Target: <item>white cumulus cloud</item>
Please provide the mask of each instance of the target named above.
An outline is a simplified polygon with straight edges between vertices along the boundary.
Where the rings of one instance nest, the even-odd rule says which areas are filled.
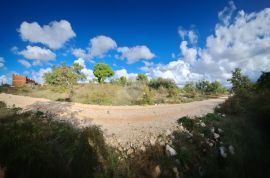
[[[72,49],[72,53],[75,57],[82,58],[87,58],[87,56],[86,51],[80,48],[75,48],[77,49]]]
[[[22,59],[19,59],[18,62],[26,68],[30,68],[32,66],[31,63],[26,60]]]
[[[72,29],[71,25],[68,21],[64,20],[59,20],[61,21],[54,21],[50,22],[48,25],[41,26],[36,22],[29,23],[27,22],[22,22],[18,31],[19,32],[21,37],[24,41],[28,41],[34,43],[41,43],[48,46],[48,47],[52,49],[56,49],[60,48],[70,39],[76,36],[75,32]]]
[[[52,71],[51,70],[51,68],[41,68],[37,71],[33,71],[31,72],[33,80],[35,80],[37,83],[42,84],[44,83],[44,81],[43,77],[44,73]]]
[[[81,65],[82,67],[83,65],[83,69],[81,71],[84,75],[85,73],[86,79],[82,81],[79,81],[79,83],[87,83],[91,80],[95,78],[95,77],[92,70],[87,68],[85,64],[85,60],[82,58],[78,58],[78,59],[73,62],[76,63],[77,63]]]
[[[233,13],[236,8],[233,2],[229,2],[229,7],[224,8],[219,14],[220,22],[216,25],[214,33],[207,37],[205,48],[189,47],[188,41],[181,41],[180,48],[181,57],[178,59],[167,64],[158,64],[141,67],[149,76],[169,78],[173,79],[180,85],[188,81],[193,81],[205,79],[213,81],[214,80],[220,80],[223,84],[228,85],[227,79],[231,77],[231,72],[237,67],[241,68],[245,74],[254,79],[259,76],[261,71],[269,71],[270,67],[270,32],[269,28],[270,24],[270,8],[267,8],[258,12],[247,13],[242,10],[238,12],[236,16],[232,17]]]
[[[167,64],[154,64],[147,66],[145,66],[141,69],[147,73],[145,74],[151,78],[156,78],[160,77],[174,80],[177,84],[177,85],[181,86],[185,84],[187,82],[201,80],[203,76],[199,74],[191,72],[189,64],[185,62],[181,59],[175,61],[173,61]]]
[[[115,41],[111,38],[103,35],[99,36],[98,36],[91,39],[90,42],[89,55],[92,57],[103,57],[109,50],[114,49],[118,46],[117,45]]]
[[[193,30],[187,30],[180,26],[178,29],[178,32],[182,40],[190,40],[188,41],[192,44],[196,44],[198,39],[198,37],[197,33]]]
[[[100,35],[90,39],[89,45],[90,46],[86,49],[77,48],[72,50],[72,54],[76,57],[85,59],[91,62],[95,62],[92,59],[96,57],[101,58],[102,58],[111,50],[116,49],[117,45],[117,43],[111,38],[107,36],[101,35]]]
[[[136,73],[128,73],[126,69],[119,69],[121,70],[116,70],[115,73],[114,78],[119,78],[123,76],[127,78],[128,79],[134,79],[138,76],[137,75]]]
[[[27,46],[25,50],[20,51],[19,54],[23,56],[28,59],[34,60],[35,63],[40,63],[45,62],[45,63],[51,60],[54,60],[56,56],[50,49],[43,48],[36,46]]]
[[[224,9],[218,13],[218,16],[220,20],[223,24],[224,25],[229,25],[233,14],[236,9],[237,9],[233,1],[229,1],[229,6],[224,7]]]
[[[142,59],[147,60],[149,60],[155,57],[155,54],[151,52],[149,48],[147,46],[143,45],[141,46],[137,46],[129,48],[130,47],[119,47],[117,50],[120,54],[121,52],[120,59],[127,59],[127,63],[130,64],[134,63]]]

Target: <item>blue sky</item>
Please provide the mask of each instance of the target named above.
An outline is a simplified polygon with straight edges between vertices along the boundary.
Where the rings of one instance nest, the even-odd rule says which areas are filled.
[[[161,77],[174,79],[177,84],[181,85],[189,81],[206,80],[219,80],[226,85],[226,78],[230,77],[230,72],[236,67],[241,67],[245,73],[254,79],[259,75],[260,71],[269,69],[270,65],[269,43],[270,35],[267,28],[270,17],[269,9],[270,5],[270,0],[237,0],[233,1],[221,0],[215,2],[211,0],[199,1],[180,1],[175,0],[163,1],[124,0],[74,1],[55,0],[39,1],[23,1],[1,0],[0,5],[0,21],[1,25],[0,38],[0,79],[9,82],[12,73],[27,75],[35,80],[42,81],[42,73],[49,71],[52,65],[64,62],[71,64],[75,61],[85,66],[84,71],[88,76],[88,80],[93,78],[91,69],[95,63],[104,62],[109,64],[116,72],[116,77],[124,75],[132,79],[138,73],[146,73],[150,78]]]

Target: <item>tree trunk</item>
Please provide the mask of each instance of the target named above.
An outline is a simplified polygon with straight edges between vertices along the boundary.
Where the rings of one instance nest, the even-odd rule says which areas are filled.
[[[68,101],[72,101],[73,93],[73,85],[71,85],[70,84],[69,89]]]

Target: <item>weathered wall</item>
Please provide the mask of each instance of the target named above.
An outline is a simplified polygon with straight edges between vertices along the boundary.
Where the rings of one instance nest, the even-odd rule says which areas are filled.
[[[26,84],[27,78],[26,76],[22,76],[16,75],[13,74],[12,79],[12,84],[14,87],[18,87],[22,86]]]

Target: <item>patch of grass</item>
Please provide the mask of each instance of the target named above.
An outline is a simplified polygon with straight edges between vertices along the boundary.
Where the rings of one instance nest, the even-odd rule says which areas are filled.
[[[181,118],[178,120],[178,123],[183,125],[183,128],[184,126],[187,130],[192,131],[194,126],[194,120],[193,120],[189,117],[186,116]]]

